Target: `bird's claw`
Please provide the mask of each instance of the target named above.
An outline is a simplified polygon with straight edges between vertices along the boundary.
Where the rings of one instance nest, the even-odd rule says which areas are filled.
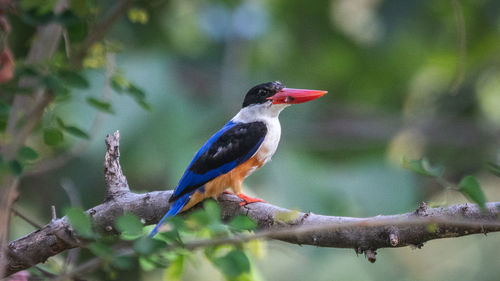
[[[237,195],[239,198],[243,200],[243,201],[239,203],[240,206],[244,206],[248,204],[257,202],[266,203],[265,201],[259,198],[256,198],[250,197],[242,193],[241,193]]]

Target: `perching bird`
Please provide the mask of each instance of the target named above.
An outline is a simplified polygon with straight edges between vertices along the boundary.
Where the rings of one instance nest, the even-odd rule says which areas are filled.
[[[256,202],[265,202],[260,199],[248,197],[242,193],[242,183],[244,179],[270,160],[277,148],[281,133],[281,128],[278,118],[280,112],[289,105],[307,102],[323,96],[328,91],[293,89],[284,87],[279,81],[260,84],[250,89],[246,95],[241,110],[223,127],[208,140],[195,155],[182,177],[169,200],[172,204],[167,214],[163,217],[150,234],[152,238],[158,231],[164,220],[190,208],[208,197],[217,197],[229,187],[243,200],[240,205]]]

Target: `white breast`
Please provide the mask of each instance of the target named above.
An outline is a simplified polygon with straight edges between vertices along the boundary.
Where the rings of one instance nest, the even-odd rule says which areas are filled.
[[[267,133],[261,145],[255,154],[258,158],[259,161],[262,161],[263,165],[271,160],[271,158],[276,151],[278,146],[281,134],[281,128],[278,117],[280,112],[288,105],[284,104],[280,104],[274,105],[270,102],[262,104],[252,105],[241,109],[239,113],[232,119],[235,122],[241,122],[246,123],[259,121],[264,122],[267,128]]]
[[[262,166],[263,165],[270,161],[272,156],[276,151],[280,140],[281,132],[281,127],[277,117],[272,119],[264,121],[267,127],[267,133],[265,138],[262,144],[256,153],[259,160],[263,162]]]

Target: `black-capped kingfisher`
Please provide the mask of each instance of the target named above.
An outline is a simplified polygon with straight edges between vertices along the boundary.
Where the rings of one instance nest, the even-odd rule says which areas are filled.
[[[192,207],[204,199],[211,197],[216,198],[228,188],[232,189],[236,195],[243,200],[240,205],[256,202],[265,202],[260,199],[248,197],[242,193],[242,184],[244,179],[266,163],[270,161],[277,148],[281,133],[281,128],[278,118],[280,112],[289,105],[307,102],[323,96],[327,91],[285,88],[283,84],[277,81],[260,84],[253,87],[247,92],[241,109],[235,116],[207,141],[195,155],[183,175],[169,200],[172,204],[169,210],[152,231],[150,237],[155,235],[166,218],[173,216]]]

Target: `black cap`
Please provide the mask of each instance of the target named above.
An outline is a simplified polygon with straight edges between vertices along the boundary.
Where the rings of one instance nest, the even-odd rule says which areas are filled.
[[[242,108],[255,104],[262,104],[269,100],[266,99],[281,91],[285,87],[282,83],[278,81],[269,82],[257,85],[252,88],[248,91],[246,95],[243,103]]]

